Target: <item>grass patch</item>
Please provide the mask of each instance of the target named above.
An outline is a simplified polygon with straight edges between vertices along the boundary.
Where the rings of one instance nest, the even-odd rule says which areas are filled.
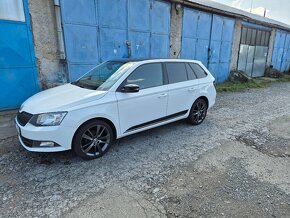
[[[244,90],[249,89],[265,88],[270,86],[271,83],[278,82],[290,82],[290,75],[289,75],[286,74],[279,78],[268,78],[266,77],[256,78],[249,82],[244,83],[238,82],[229,82],[229,81],[219,84],[217,84],[216,88],[217,92],[235,92]]]
[[[290,75],[286,74],[284,74],[283,77],[277,78],[275,82],[290,82]]]
[[[252,81],[250,82],[243,83],[237,82],[226,82],[219,84],[217,84],[216,88],[217,92],[235,92],[244,90],[248,89],[261,88],[265,88],[269,86],[270,85],[269,82],[263,81]]]

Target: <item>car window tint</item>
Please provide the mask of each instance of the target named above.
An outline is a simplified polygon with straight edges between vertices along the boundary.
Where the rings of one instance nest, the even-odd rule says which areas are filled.
[[[191,63],[190,65],[192,69],[195,73],[198,79],[199,78],[203,78],[207,76],[207,73],[202,69],[204,68],[202,68],[197,64]]]
[[[153,64],[146,64],[142,65],[139,67],[133,72],[130,75],[127,79],[126,84],[134,84],[139,85],[140,89],[144,89],[154,87],[163,85],[163,76],[162,65],[159,63],[155,63]]]
[[[197,77],[190,65],[187,63],[186,64],[186,68],[189,81],[190,80],[198,79],[197,78]]]
[[[180,82],[187,81],[187,72],[184,63],[166,63],[166,68],[168,73],[168,77],[169,83],[176,83]]]

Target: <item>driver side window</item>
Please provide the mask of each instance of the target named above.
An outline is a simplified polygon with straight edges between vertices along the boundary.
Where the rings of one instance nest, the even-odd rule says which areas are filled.
[[[154,63],[150,64],[145,64],[140,66],[132,72],[126,80],[125,86],[127,84],[135,84],[139,86],[140,90],[143,89],[155,87],[163,85],[163,72],[161,63]]]

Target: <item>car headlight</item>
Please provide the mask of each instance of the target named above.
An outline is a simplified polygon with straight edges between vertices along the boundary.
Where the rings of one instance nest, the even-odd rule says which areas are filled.
[[[31,124],[37,126],[55,126],[60,125],[65,116],[66,116],[67,112],[51,112],[53,113],[48,113],[38,114],[34,115],[30,121]]]

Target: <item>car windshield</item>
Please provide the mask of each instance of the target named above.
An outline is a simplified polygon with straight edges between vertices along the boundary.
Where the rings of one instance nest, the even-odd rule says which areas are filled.
[[[96,90],[100,90],[105,91],[111,88],[120,77],[133,65],[133,62],[115,61],[107,61],[97,66],[88,72],[83,76],[81,78],[74,82],[72,82],[72,84],[84,88]]]

